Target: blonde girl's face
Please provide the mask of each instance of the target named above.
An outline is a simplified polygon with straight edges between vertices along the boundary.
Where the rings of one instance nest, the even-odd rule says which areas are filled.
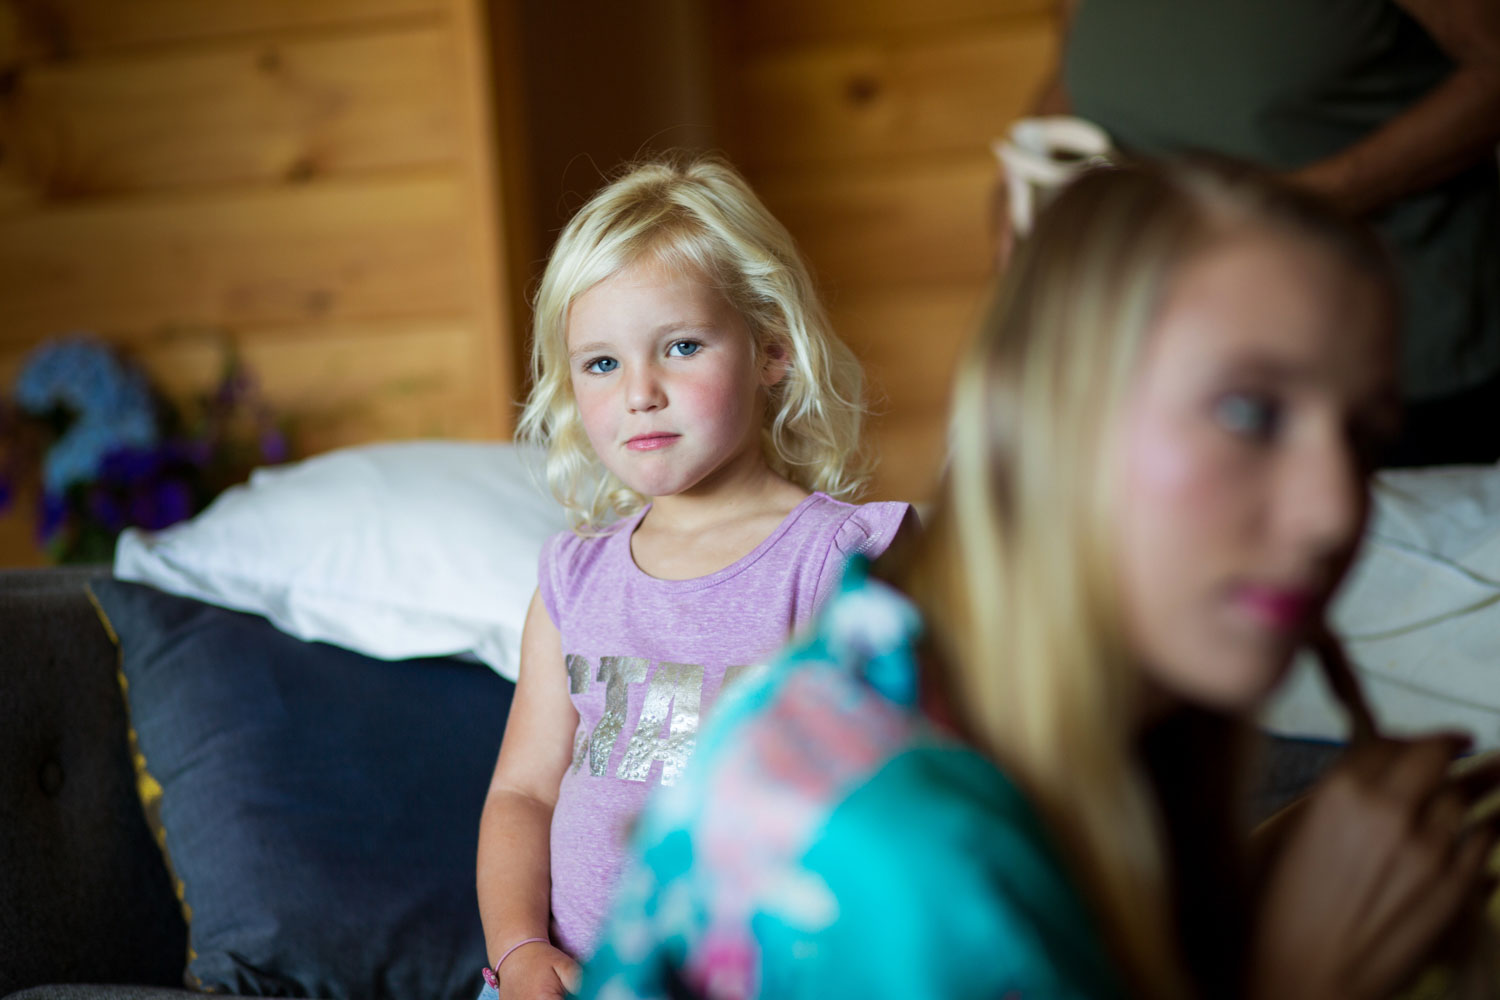
[[[607,469],[630,488],[648,497],[704,494],[746,475],[759,475],[765,468],[759,445],[767,388],[779,378],[783,369],[774,357],[758,365],[750,328],[724,295],[699,272],[666,266],[648,254],[583,292],[570,305],[566,336],[571,385],[582,423],[593,449]]]
[[[1392,433],[1397,416],[1392,309],[1388,294],[1329,250],[1305,238],[1260,228],[1244,228],[1187,262],[1170,283],[1162,312],[1149,335],[1141,370],[1125,407],[1120,432],[1120,575],[1129,640],[1151,686],[1170,697],[1229,712],[1251,710],[1279,682],[1294,651],[1319,621],[1354,554],[1367,512],[1369,455]]]

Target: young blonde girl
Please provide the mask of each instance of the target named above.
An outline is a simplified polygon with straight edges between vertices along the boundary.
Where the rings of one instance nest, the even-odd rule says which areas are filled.
[[[1491,833],[1464,825],[1467,792],[1444,778],[1455,741],[1372,742],[1316,793],[1265,869],[1253,870],[1237,807],[1244,736],[1299,645],[1323,642],[1322,614],[1358,547],[1372,454],[1394,425],[1396,329],[1389,267],[1371,237],[1318,204],[1259,175],[1223,166],[1147,164],[1089,174],[1058,196],[1023,245],[955,383],[951,460],[928,532],[867,570],[858,559],[815,626],[718,714],[690,773],[647,811],[637,839],[640,864],[585,978],[586,997],[827,998],[1376,998],[1392,994],[1476,898]]]
[[[693,752],[699,721],[721,691],[807,620],[837,579],[847,554],[883,552],[909,513],[905,503],[850,504],[863,485],[861,372],[850,351],[833,335],[793,242],[730,166],[706,160],[684,164],[652,163],[630,169],[594,197],[564,229],[546,269],[536,301],[532,391],[521,421],[520,438],[546,447],[549,484],[576,526],[546,545],[524,635],[519,683],[481,823],[477,887],[490,960],[485,981],[505,1000],[560,995],[576,978],[575,959],[587,957],[622,865],[622,839],[653,788],[674,783]]]

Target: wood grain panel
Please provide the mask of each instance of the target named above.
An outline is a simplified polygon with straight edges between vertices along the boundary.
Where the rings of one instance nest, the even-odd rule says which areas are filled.
[[[277,413],[294,421],[301,448],[308,452],[374,440],[419,437],[497,437],[509,431],[514,384],[512,332],[505,320],[509,260],[499,232],[510,205],[501,184],[522,153],[509,129],[504,158],[496,157],[492,90],[517,100],[521,84],[514,65],[489,66],[486,11],[499,11],[494,38],[514,32],[511,0],[0,0],[0,68],[14,69],[0,114],[0,392],[35,342],[74,329],[94,329],[129,346],[174,395],[202,392],[219,378],[220,344],[183,329],[219,326],[232,332]],[[24,518],[0,517],[0,564],[37,560]]]
[[[42,197],[38,190],[16,167],[14,161],[0,160],[0,217],[16,214],[37,208],[42,202]]]
[[[958,358],[976,328],[988,293],[983,283],[965,282],[889,288],[866,288],[839,295],[829,305],[836,331],[851,345],[865,366],[873,415],[870,424],[871,440],[881,459],[873,486],[881,499],[927,500],[941,458],[951,379]]]
[[[840,39],[904,37],[925,33],[958,33],[978,25],[993,24],[1008,17],[1052,12],[1057,0],[860,0],[754,0],[730,5],[724,16],[732,44],[746,50]]]
[[[40,567],[47,564],[45,553],[41,546],[37,544],[35,532],[35,512],[29,499],[22,498],[10,509],[0,514],[0,568]]]
[[[768,206],[789,228],[810,261],[823,287],[833,292],[860,286],[927,282],[984,281],[988,273],[990,249],[988,206],[995,168],[987,151],[971,155],[928,159],[895,167],[882,166],[757,173],[752,180]]]
[[[828,307],[836,331],[850,345],[865,366],[873,412],[896,419],[911,411],[942,412],[946,406],[952,372],[960,353],[976,327],[984,306],[985,288],[981,282],[908,287],[859,289],[834,297]]]
[[[447,0],[11,0],[26,51],[42,55],[72,55],[137,46],[200,41],[265,32],[356,27],[406,17],[439,14]]]
[[[835,327],[864,361],[873,399],[870,439],[881,457],[873,493],[875,497],[929,501],[943,456],[948,392],[954,365],[977,324],[987,294],[992,254],[988,208],[997,170],[988,143],[1026,109],[1056,53],[1055,0],[866,0],[749,0],[719,10],[723,55],[720,87],[726,95],[723,143],[745,163],[755,187],[797,238],[827,296]]]
[[[496,391],[480,332],[462,317],[371,323],[329,323],[312,328],[290,327],[252,328],[236,332],[241,356],[259,380],[276,414],[291,419],[298,448],[304,455],[368,441],[425,437],[468,438],[496,436],[486,397]],[[223,359],[222,347],[212,339],[191,336],[155,338],[139,345],[137,356],[162,390],[181,399],[217,384]]]
[[[1055,33],[1050,19],[1033,17],[981,32],[956,34],[922,42],[849,45],[792,50],[747,60],[737,77],[739,143],[748,167],[854,161],[899,156],[984,150],[1008,122],[1024,114],[1055,58]]]
[[[272,323],[456,313],[469,309],[473,268],[460,235],[467,203],[451,175],[417,175],[409,177],[309,185],[293,189],[259,190],[209,197],[174,197],[80,206],[0,220],[0,343],[28,342],[77,328],[124,332],[154,329],[165,323],[241,326]]]
[[[479,340],[473,363],[484,379],[485,392],[476,402],[474,419],[494,433],[511,434],[515,413],[509,397],[520,390],[526,312],[523,281],[516,281],[531,250],[530,217],[520,209],[516,176],[525,152],[515,120],[523,78],[514,63],[516,21],[513,1],[450,0],[451,32],[454,42],[454,121],[464,140],[460,147],[460,182],[466,209],[465,244],[460,245],[471,275],[468,316]]]
[[[449,162],[455,157],[453,41],[447,27],[438,24],[387,32],[151,52],[137,57],[51,62],[20,70],[15,95],[0,109],[0,142],[28,185],[53,198],[192,187],[204,184],[278,180],[302,181],[328,174]]]
[[[945,454],[945,415],[940,411],[924,411],[881,417],[871,423],[871,440],[880,458],[871,485],[869,499],[896,500],[917,503],[930,503],[934,497],[937,480]]]

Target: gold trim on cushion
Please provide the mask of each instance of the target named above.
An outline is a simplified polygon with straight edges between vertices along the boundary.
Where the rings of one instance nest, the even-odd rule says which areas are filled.
[[[185,884],[178,874],[166,842],[166,832],[161,820],[162,786],[149,769],[132,720],[129,697],[129,683],[123,669],[124,651],[118,634],[90,585],[85,587],[85,592],[116,653],[116,674],[126,715],[128,746],[136,781],[137,794],[149,829],[159,849],[174,889],[184,921],[188,929],[188,945],[185,965],[195,960],[198,956],[192,944],[192,910],[185,897]],[[184,969],[184,979],[189,985],[201,988],[201,983]]]

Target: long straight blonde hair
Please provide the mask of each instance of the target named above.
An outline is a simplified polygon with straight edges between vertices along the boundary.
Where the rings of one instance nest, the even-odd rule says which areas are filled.
[[[712,281],[750,326],[758,360],[774,345],[788,357],[787,373],[769,391],[761,449],[773,471],[808,490],[850,500],[863,490],[871,465],[862,441],[864,406],[862,369],[850,349],[834,334],[808,269],[791,236],[729,164],[711,157],[680,161],[668,159],[630,165],[590,199],[565,227],[547,264],[535,301],[531,363],[533,387],[520,419],[517,439],[546,449],[548,484],[581,533],[594,532],[611,519],[638,511],[646,500],[606,471],[588,443],[572,392],[566,341],[569,308],[578,295],[637,261],[649,257]]]
[[[1114,954],[1141,995],[1166,998],[1191,995],[1191,978],[1176,939],[1169,868],[1158,802],[1139,751],[1140,675],[1125,638],[1115,567],[1116,466],[1112,435],[1170,280],[1191,255],[1247,226],[1273,227],[1327,245],[1389,286],[1388,263],[1371,236],[1313,200],[1248,169],[1202,162],[1114,167],[1083,176],[1059,196],[1018,251],[977,338],[957,371],[950,429],[951,457],[929,530],[908,560],[892,568],[892,580],[915,599],[931,626],[943,683],[971,735],[996,757],[1037,803],[1096,912]]]

